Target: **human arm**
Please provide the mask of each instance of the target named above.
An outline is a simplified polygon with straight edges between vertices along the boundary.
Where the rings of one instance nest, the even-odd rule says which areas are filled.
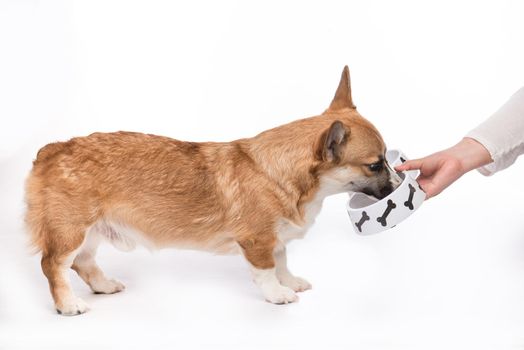
[[[524,153],[524,88],[521,88],[495,113],[483,123],[468,133],[464,139],[454,146],[420,159],[411,160],[396,168],[399,171],[419,169],[421,174],[418,180],[429,198],[438,194],[467,172],[475,169],[487,176],[506,168],[515,162],[518,156]]]

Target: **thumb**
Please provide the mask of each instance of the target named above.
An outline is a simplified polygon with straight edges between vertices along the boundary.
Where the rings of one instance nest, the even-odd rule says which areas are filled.
[[[437,195],[439,193],[438,192],[431,180],[426,178],[419,178],[417,181],[422,189],[426,195],[426,200],[431,198]]]
[[[396,167],[395,168],[396,171],[405,171],[419,169],[422,167],[423,159],[416,159],[412,160],[408,160],[402,164]]]

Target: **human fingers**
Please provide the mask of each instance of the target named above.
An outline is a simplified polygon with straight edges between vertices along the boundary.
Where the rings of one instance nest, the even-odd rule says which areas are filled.
[[[439,193],[440,193],[437,187],[432,183],[432,179],[431,178],[419,177],[417,181],[424,192],[425,192],[426,196],[426,200],[435,196]]]
[[[395,168],[396,171],[400,171],[417,170],[421,168],[423,164],[423,159],[415,159],[411,160],[408,160],[403,163]]]

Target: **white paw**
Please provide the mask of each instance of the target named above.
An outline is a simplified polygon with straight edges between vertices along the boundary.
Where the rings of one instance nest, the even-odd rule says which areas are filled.
[[[63,302],[61,306],[56,306],[57,312],[62,315],[69,316],[79,315],[89,310],[88,304],[84,302],[81,298],[75,297],[71,297]]]
[[[290,288],[296,292],[302,292],[306,290],[312,289],[312,285],[306,280],[300,277],[290,276],[285,277],[280,280],[281,284],[285,286]]]
[[[298,297],[293,290],[287,287],[278,285],[280,286],[273,287],[264,294],[266,300],[274,304],[286,304],[298,301]]]
[[[125,286],[121,283],[119,281],[113,280],[104,280],[100,282],[92,285],[92,290],[97,294],[111,294],[119,292],[124,290]]]

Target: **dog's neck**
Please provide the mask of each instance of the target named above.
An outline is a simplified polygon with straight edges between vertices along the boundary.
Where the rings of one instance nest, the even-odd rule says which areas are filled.
[[[324,121],[317,117],[313,117],[288,124],[266,131],[250,139],[242,140],[247,151],[260,169],[277,187],[276,191],[287,198],[289,203],[296,203],[295,209],[301,219],[305,214],[305,206],[313,201],[320,204],[326,196],[341,192],[320,176],[320,170],[323,162],[315,158],[315,149],[320,137],[319,124],[329,125],[329,120]]]

